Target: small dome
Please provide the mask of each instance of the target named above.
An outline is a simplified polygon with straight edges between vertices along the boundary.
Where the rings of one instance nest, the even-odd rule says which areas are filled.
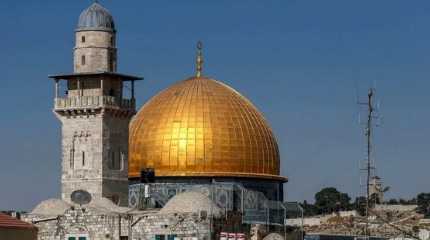
[[[208,215],[212,215],[216,217],[220,216],[222,212],[220,208],[211,200],[203,194],[198,192],[188,191],[190,192],[184,192],[177,195],[170,199],[165,206],[161,209],[159,213],[162,214],[187,213],[199,213],[202,211],[206,211]]]
[[[49,199],[44,201],[43,201],[36,206],[32,211],[31,214],[37,215],[41,215],[54,216],[65,214],[63,213],[72,206],[72,205],[60,199]]]
[[[284,237],[277,233],[271,233],[265,237],[264,238],[263,240],[284,240]]]
[[[115,31],[115,27],[113,18],[109,11],[98,3],[96,2],[82,12],[79,18],[77,29],[78,31],[85,30],[96,30]]]
[[[105,214],[124,213],[130,210],[129,208],[125,207],[121,207],[117,205],[109,199],[103,197],[101,198],[97,198],[90,202],[89,204],[85,205],[86,206],[95,210],[99,212],[104,212]]]

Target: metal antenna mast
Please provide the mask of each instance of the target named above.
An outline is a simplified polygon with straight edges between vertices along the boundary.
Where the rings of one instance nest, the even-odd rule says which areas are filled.
[[[372,88],[370,88],[368,94],[368,114],[366,130],[367,150],[367,164],[366,168],[367,172],[366,191],[366,236],[370,236],[369,227],[368,216],[369,218],[370,196],[370,188],[371,172],[372,167],[373,169],[371,162],[371,154],[372,148],[371,144],[372,136],[372,126],[373,114],[374,110],[372,101],[373,95],[374,93]]]
[[[369,224],[369,216],[371,204],[370,203],[371,199],[370,192],[370,188],[371,182],[373,175],[373,171],[375,168],[372,159],[372,154],[373,150],[372,146],[373,120],[377,117],[375,116],[374,97],[374,89],[370,88],[367,95],[367,102],[358,104],[362,105],[366,105],[367,109],[367,119],[365,127],[366,147],[366,153],[365,166],[361,170],[365,172],[366,176],[365,175],[366,183],[366,200],[365,213],[366,221],[365,232],[365,236],[367,239],[370,237]]]

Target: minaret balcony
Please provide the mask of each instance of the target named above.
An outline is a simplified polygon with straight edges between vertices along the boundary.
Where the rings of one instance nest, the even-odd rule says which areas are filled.
[[[55,102],[54,109],[55,111],[70,110],[81,110],[102,109],[104,108],[115,109],[129,110],[134,111],[135,109],[135,99],[127,99],[110,96],[75,96],[73,97],[55,98]]]

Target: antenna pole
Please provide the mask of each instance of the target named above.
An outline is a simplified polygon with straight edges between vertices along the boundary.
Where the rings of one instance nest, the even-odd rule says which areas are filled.
[[[366,129],[366,137],[367,147],[366,172],[367,170],[366,179],[366,226],[365,233],[366,237],[370,237],[369,227],[369,223],[368,219],[369,219],[370,197],[370,189],[371,173],[372,165],[371,160],[372,144],[371,139],[372,141],[372,121],[374,117],[373,114],[374,113],[373,102],[372,102],[374,94],[373,88],[370,88],[368,94],[368,100],[367,104],[368,110],[368,115]]]

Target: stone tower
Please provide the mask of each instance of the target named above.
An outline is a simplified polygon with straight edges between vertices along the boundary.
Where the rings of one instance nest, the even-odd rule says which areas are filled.
[[[77,29],[75,34],[74,63],[74,73],[97,72],[116,72],[116,61],[117,57],[116,42],[116,32],[113,19],[109,12],[98,3],[95,3],[81,13]]]
[[[373,195],[379,203],[383,202],[384,198],[384,191],[382,181],[380,177],[376,176],[375,176],[371,178],[369,185],[369,194],[372,198]]]
[[[128,185],[128,126],[131,118],[135,113],[134,82],[142,79],[138,77],[117,73],[117,63],[116,32],[113,18],[109,12],[96,1],[88,8],[81,13],[75,34],[74,63],[74,72],[70,74],[49,76],[55,80],[55,102],[54,111],[62,125],[62,175],[61,179],[62,187],[61,194],[63,200],[70,201],[70,196],[73,191],[84,190],[90,193],[93,199],[103,197],[108,198],[121,205],[127,205]],[[126,85],[131,91],[127,94],[124,90]],[[60,88],[64,87],[64,94],[60,94]]]

